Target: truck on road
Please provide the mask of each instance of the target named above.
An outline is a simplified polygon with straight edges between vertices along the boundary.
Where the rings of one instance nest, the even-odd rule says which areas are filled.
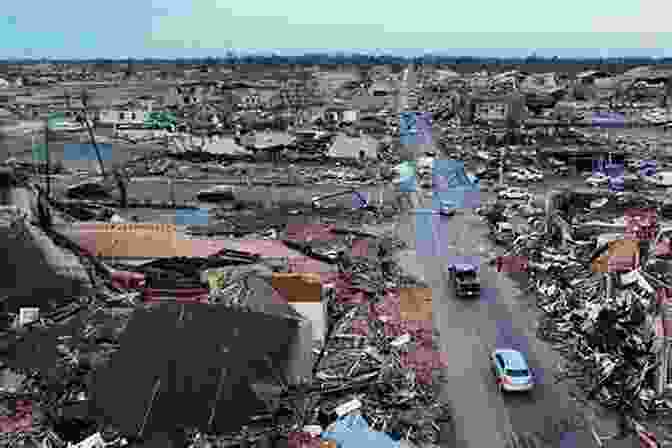
[[[449,279],[458,297],[467,296],[479,296],[481,290],[479,273],[477,266],[470,264],[450,264],[447,269],[448,271]]]

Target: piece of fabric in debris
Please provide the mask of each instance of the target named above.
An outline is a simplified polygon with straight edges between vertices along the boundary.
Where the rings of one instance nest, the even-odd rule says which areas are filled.
[[[340,448],[356,448],[365,446],[372,448],[399,448],[399,442],[391,439],[387,434],[376,431],[372,431],[364,418],[360,415],[356,415],[349,414],[337,420],[332,430],[326,431],[322,434],[322,438],[335,440]]]

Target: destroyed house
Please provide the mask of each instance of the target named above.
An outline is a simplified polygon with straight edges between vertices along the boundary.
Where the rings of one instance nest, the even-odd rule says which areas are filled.
[[[292,339],[296,333],[299,320],[270,314],[237,310],[220,305],[184,304],[161,304],[151,309],[135,311],[120,341],[120,350],[113,355],[108,367],[97,373],[94,382],[90,414],[120,429],[123,434],[135,436],[150,436],[155,433],[170,432],[179,427],[192,427],[208,433],[225,433],[238,431],[251,417],[269,411],[256,392],[259,383],[265,383],[257,366],[261,365],[271,369],[280,369]],[[264,337],[259,337],[259,328],[264,330]]]
[[[395,85],[392,81],[388,80],[382,80],[374,83],[369,89],[369,94],[373,96],[386,96],[391,95],[397,90]]]
[[[265,109],[271,107],[275,99],[276,93],[275,89],[263,88],[250,88],[246,89],[240,89],[233,91],[236,99],[235,102],[237,107],[242,110],[254,110]]]
[[[116,226],[105,223],[85,223],[80,225],[70,227],[64,233],[76,242],[83,249],[104,259],[133,260],[149,260],[159,258],[208,256],[220,251],[225,247],[225,243],[218,240],[202,239],[185,239],[176,226],[157,224],[130,224],[125,226]]]
[[[124,105],[116,105],[99,111],[98,118],[98,123],[115,126],[116,125],[130,125],[141,126],[147,119],[149,114],[152,110],[152,103],[129,103]]]
[[[486,122],[491,121],[500,122],[506,120],[508,114],[510,110],[510,101],[508,96],[477,96],[470,99],[471,100],[473,119],[476,122]]]
[[[210,96],[216,95],[220,89],[218,83],[214,82],[192,82],[188,83],[180,83],[172,88],[169,96],[171,96],[171,102],[179,106],[186,106],[201,103]]]
[[[323,116],[326,121],[331,122],[349,122],[351,123],[357,121],[359,115],[359,111],[345,105],[340,106],[336,105],[328,106],[324,111]]]
[[[603,79],[611,76],[607,73],[602,71],[592,70],[582,72],[576,75],[576,79],[577,83],[582,84],[592,84],[598,79]]]

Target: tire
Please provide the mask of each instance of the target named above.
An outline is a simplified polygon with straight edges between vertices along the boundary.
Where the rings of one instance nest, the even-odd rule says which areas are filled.
[[[498,392],[503,395],[505,392],[504,388],[502,383],[499,383],[498,386]]]

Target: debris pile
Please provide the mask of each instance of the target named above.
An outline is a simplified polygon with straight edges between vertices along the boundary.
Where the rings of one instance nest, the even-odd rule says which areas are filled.
[[[158,324],[168,315],[183,316],[186,327],[205,318],[197,315],[208,306],[212,313],[237,313],[236,321],[246,320],[243,315],[282,316],[264,326],[268,331],[282,319],[302,319],[265,279],[280,268],[263,262],[257,255],[227,250],[209,258],[175,258],[158,260],[140,265],[104,264],[80,250],[84,265],[93,265],[98,287],[96,295],[61,304],[48,314],[18,310],[7,316],[2,341],[6,362],[2,370],[2,397],[0,401],[0,435],[11,447],[23,439],[49,443],[56,448],[96,438],[113,447],[143,443],[154,434],[159,417],[152,415],[146,428],[135,433],[128,431],[131,415],[139,415],[132,398],[140,389],[128,389],[124,407],[100,411],[100,403],[111,403],[115,397],[108,397],[99,389],[111,372],[118,376],[122,358],[128,362],[132,346],[150,357],[150,345],[140,350],[138,335],[151,319],[157,320],[152,330],[161,338],[171,339],[175,330]],[[400,288],[418,287],[384,257],[398,246],[398,241],[327,226],[288,229],[286,236],[310,253],[337,249],[341,256],[335,263],[341,271],[320,274],[322,286],[333,291],[325,297],[328,327],[323,343],[314,342],[312,377],[290,384],[269,370],[268,378],[250,380],[251,391],[263,405],[240,430],[215,431],[207,426],[186,424],[174,430],[184,439],[185,446],[234,445],[260,446],[271,440],[284,440],[291,446],[350,447],[374,443],[382,447],[436,444],[440,439],[441,423],[451,417],[438,399],[439,371],[445,362],[436,347],[431,321],[406,321],[400,312]],[[205,284],[207,299],[187,303],[174,300],[176,306],[140,300],[147,289],[185,291],[203,290]],[[157,379],[152,388],[160,406],[171,395]],[[129,418],[117,421],[121,408]]]
[[[636,257],[626,259],[617,251],[625,248],[598,238],[585,241],[575,240],[578,234],[564,236],[560,239],[554,237],[555,224],[563,219],[558,215],[549,228],[549,234],[542,231],[519,235],[509,247],[505,255],[492,258],[491,262],[497,262],[499,271],[527,272],[527,289],[536,293],[538,306],[543,313],[538,332],[539,337],[551,342],[565,355],[568,362],[561,377],[574,379],[590,399],[596,399],[604,405],[641,417],[648,414],[672,411],[672,401],[667,400],[656,391],[660,372],[661,334],[656,328],[655,321],[661,310],[660,289],[669,279],[647,267],[646,259],[639,260],[639,249]],[[599,226],[583,233],[582,237],[599,234],[600,230]],[[621,228],[622,238],[633,233],[627,224]],[[646,241],[638,242],[627,247],[646,246]],[[650,226],[646,233],[651,239]],[[626,217],[626,222],[635,221]]]
[[[553,342],[557,348],[565,352],[570,362],[565,374],[572,377],[581,374],[581,383],[589,398],[597,398],[604,406],[617,408],[639,406],[647,412],[672,409],[669,402],[651,402],[657,363],[654,341],[655,335],[651,319],[646,319],[656,307],[655,292],[643,290],[639,285],[625,286],[612,297],[606,298],[606,290],[598,276],[592,276],[574,281],[569,288],[550,282],[540,282],[538,286],[539,305],[545,314],[538,331],[541,338]]]

